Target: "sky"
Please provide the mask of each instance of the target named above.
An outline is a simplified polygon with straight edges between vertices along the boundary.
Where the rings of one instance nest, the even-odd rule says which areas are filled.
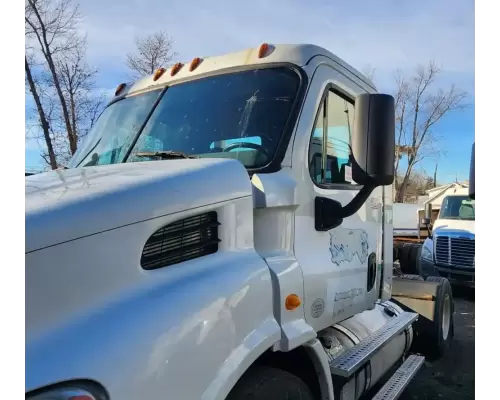
[[[443,155],[439,158],[438,178],[441,182],[468,179],[470,149],[474,138],[474,0],[379,0],[375,1],[363,0],[256,0],[252,1],[232,0],[191,1],[129,0],[83,0],[80,5],[84,19],[80,29],[88,36],[88,63],[99,70],[96,82],[99,90],[112,91],[121,82],[129,78],[129,72],[125,66],[126,53],[134,50],[134,38],[164,29],[172,38],[179,60],[190,60],[194,57],[218,55],[258,46],[262,43],[311,43],[323,46],[359,70],[374,69],[374,79],[379,91],[393,92],[394,88],[393,76],[396,70],[410,74],[418,64],[425,64],[433,59],[442,70],[438,84],[444,88],[452,84],[469,93],[466,100],[469,106],[466,110],[448,114],[435,129]],[[26,167],[33,167],[40,163],[36,143],[26,141]],[[420,169],[429,174],[433,173],[436,160],[430,159],[422,162]]]

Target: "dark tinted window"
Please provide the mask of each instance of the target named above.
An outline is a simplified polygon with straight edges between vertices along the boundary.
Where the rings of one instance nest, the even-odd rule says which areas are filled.
[[[273,157],[290,114],[293,103],[296,97],[300,81],[296,72],[286,68],[273,68],[239,72],[215,76],[172,86],[166,92],[148,122],[130,157],[131,161],[144,161],[144,157],[135,157],[136,152],[165,151],[178,151],[205,157],[229,157],[238,159],[247,167],[254,168],[263,166],[269,163]]]

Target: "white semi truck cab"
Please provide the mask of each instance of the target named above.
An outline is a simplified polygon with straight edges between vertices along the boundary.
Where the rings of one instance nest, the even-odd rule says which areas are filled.
[[[432,236],[423,243],[420,259],[420,273],[424,276],[444,276],[454,284],[467,286],[473,288],[475,287],[475,216],[474,181],[474,146],[471,158],[471,179],[469,179],[469,189],[462,189],[451,195],[446,196],[443,200],[438,217],[432,228]]]
[[[453,302],[449,282],[442,278],[425,281],[420,277],[393,278],[392,185],[394,174],[394,98],[376,92],[374,85],[349,65],[325,49],[311,45],[263,45],[233,54],[179,63],[132,84],[122,84],[67,168],[26,177],[26,399],[153,400],[164,398],[188,400],[313,399],[397,399],[425,360],[414,350],[420,342],[423,355],[440,356],[448,349],[453,333]]]

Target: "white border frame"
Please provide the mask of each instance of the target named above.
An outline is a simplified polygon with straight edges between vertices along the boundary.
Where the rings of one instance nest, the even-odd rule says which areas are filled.
[[[476,367],[475,392],[478,399],[498,398],[496,361],[500,355],[493,332],[498,313],[496,306],[499,302],[498,298],[500,278],[500,263],[495,249],[498,248],[498,236],[497,227],[500,222],[497,201],[498,197],[492,189],[490,196],[484,191],[487,185],[491,188],[496,184],[496,168],[487,168],[487,164],[496,166],[496,150],[500,148],[500,132],[496,119],[498,115],[498,102],[497,97],[500,86],[495,76],[498,72],[498,66],[494,60],[497,52],[493,50],[500,34],[497,18],[500,12],[500,5],[496,2],[483,1],[476,4],[475,19],[475,68],[477,72],[475,83],[475,129],[480,137],[476,144],[476,179],[475,186],[483,189],[479,189],[479,207],[476,220],[476,231],[479,231],[479,241],[476,240],[476,263],[479,267],[476,276],[476,301],[479,306],[475,309],[476,319],[483,320],[479,329],[475,329],[476,359],[471,361]]]
[[[24,93],[22,87],[21,63],[22,39],[21,24],[22,3],[14,1],[3,4],[3,21],[0,34],[4,57],[0,66],[4,82],[3,96],[0,96],[0,108],[2,112],[2,132],[5,144],[0,159],[3,188],[2,226],[3,233],[0,248],[3,260],[2,286],[0,292],[0,314],[3,320],[1,347],[2,361],[2,392],[5,398],[20,398],[23,385],[24,349],[24,268],[21,264],[22,244],[20,238],[24,236],[24,225],[22,221],[23,182],[20,176],[22,159],[18,157],[24,141],[24,132],[20,127],[24,113]],[[480,399],[495,398],[496,369],[495,364],[498,349],[495,345],[494,321],[497,317],[496,305],[499,301],[496,295],[500,281],[500,267],[495,250],[498,246],[498,235],[496,231],[498,216],[497,195],[488,196],[480,188],[478,218],[480,236],[476,251],[479,270],[476,276],[478,306],[477,313],[478,319],[484,321],[476,333],[477,341],[476,395]],[[494,118],[498,115],[496,95],[500,85],[494,77],[498,69],[492,57],[497,54],[496,43],[500,33],[497,17],[500,13],[500,5],[495,2],[478,2],[475,15],[476,25],[476,67],[478,71],[475,92],[477,130],[484,138],[477,142],[477,171],[476,186],[487,188],[487,179],[491,185],[495,185],[496,169],[486,167],[487,161],[495,166],[500,143],[498,123]],[[450,46],[460,46],[460,43],[450,43]],[[470,153],[470,149],[464,150],[464,156]],[[488,224],[490,231],[486,235]]]
[[[1,366],[2,398],[21,398],[24,388],[25,340],[24,317],[25,304],[23,247],[24,227],[23,217],[24,201],[24,183],[21,173],[26,168],[22,164],[25,159],[20,157],[22,148],[25,147],[25,129],[21,128],[24,123],[24,76],[21,68],[24,34],[22,24],[23,3],[19,2],[5,2],[2,13],[5,17],[0,25],[1,48],[3,56],[0,65],[1,76],[4,78],[0,107],[2,119],[1,130],[4,141],[0,165],[2,187],[1,228],[0,253],[2,257],[2,275],[0,287],[0,313],[2,320],[2,338],[0,342]]]

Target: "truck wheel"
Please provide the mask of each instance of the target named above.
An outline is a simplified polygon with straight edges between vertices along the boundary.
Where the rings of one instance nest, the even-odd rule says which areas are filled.
[[[232,390],[226,400],[315,400],[309,388],[301,379],[286,371],[269,367],[258,367],[247,372]]]
[[[401,270],[404,274],[411,273],[409,264],[410,262],[409,255],[411,248],[411,244],[407,243],[404,243],[399,249],[399,258]]]
[[[440,277],[429,276],[426,280],[428,282],[434,282],[438,284],[436,295],[436,299],[434,307],[434,321],[426,327],[423,333],[425,339],[424,352],[427,357],[431,359],[441,358],[451,346],[451,342],[454,335],[454,318],[453,320],[454,307],[452,291],[451,285],[447,279]]]
[[[419,274],[419,262],[420,254],[422,250],[422,246],[419,244],[412,244],[410,248],[409,255],[409,261],[408,272],[406,273],[413,274]]]

